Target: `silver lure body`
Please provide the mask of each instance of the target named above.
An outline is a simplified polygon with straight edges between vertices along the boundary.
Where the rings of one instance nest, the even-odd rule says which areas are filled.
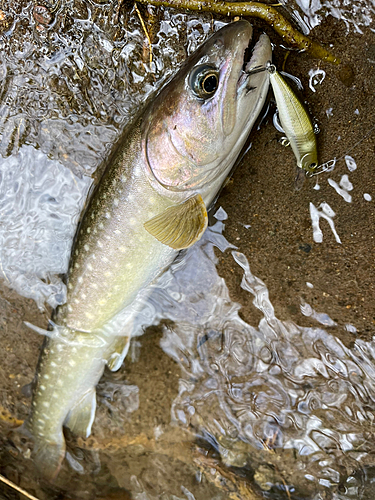
[[[231,170],[265,101],[269,83],[269,73],[251,75],[251,67],[263,65],[271,58],[271,46],[267,36],[263,34],[255,47],[250,62],[244,61],[244,54],[252,35],[252,28],[245,20],[223,27],[190,56],[178,72],[150,103],[117,145],[107,164],[105,173],[90,201],[78,230],[73,248],[67,284],[68,294],[67,303],[60,307],[55,314],[53,331],[49,332],[39,363],[28,429],[32,432],[35,442],[35,461],[47,477],[54,477],[58,472],[65,454],[64,426],[85,437],[90,434],[96,407],[95,388],[107,364],[113,371],[120,367],[129,346],[132,320],[142,306],[141,298],[150,283],[172,263],[178,252],[160,241],[144,227],[147,221],[164,214],[168,225],[169,211],[176,209],[177,215],[186,214],[186,224],[182,216],[182,236],[194,226],[194,217],[189,217],[187,201],[195,197],[205,208],[211,204]],[[206,98],[197,96],[190,81],[201,67],[217,75],[217,89]],[[123,325],[126,318],[126,331]]]

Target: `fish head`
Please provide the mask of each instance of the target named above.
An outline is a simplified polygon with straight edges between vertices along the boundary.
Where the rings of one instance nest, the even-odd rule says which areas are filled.
[[[239,21],[227,25],[219,30],[188,58],[178,72],[161,91],[148,110],[144,118],[143,145],[149,170],[160,185],[169,189],[178,191],[198,190],[227,173],[233,165],[245,142],[253,124],[262,108],[268,90],[269,76],[268,71],[252,72],[252,68],[265,66],[272,56],[270,41],[266,35],[262,35],[251,52],[249,47],[252,40],[252,26],[246,21]]]

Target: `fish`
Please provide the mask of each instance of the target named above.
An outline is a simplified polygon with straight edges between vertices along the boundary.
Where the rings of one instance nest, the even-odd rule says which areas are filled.
[[[67,301],[55,311],[48,331],[27,325],[46,336],[38,364],[27,428],[34,440],[33,458],[36,466],[46,478],[53,480],[59,472],[66,452],[64,427],[79,436],[88,437],[95,419],[96,401],[96,386],[106,366],[114,371],[119,369],[128,351],[133,320],[141,309],[150,284],[168,268],[181,250],[189,247],[199,240],[207,226],[207,211],[217,197],[221,187],[231,171],[264,104],[269,86],[269,73],[251,75],[251,67],[263,65],[272,57],[270,40],[264,33],[259,37],[248,60],[249,46],[252,39],[252,26],[243,20],[226,25],[210,37],[196,52],[189,56],[178,71],[144,107],[142,111],[126,129],[107,160],[103,176],[92,195],[76,232],[67,277]]]
[[[304,107],[292,89],[276,69],[275,65],[268,61],[266,68],[270,74],[270,81],[275,98],[280,122],[285,134],[297,160],[297,167],[305,171],[310,175],[314,173],[318,167],[318,159],[317,144],[313,126],[311,119]]]

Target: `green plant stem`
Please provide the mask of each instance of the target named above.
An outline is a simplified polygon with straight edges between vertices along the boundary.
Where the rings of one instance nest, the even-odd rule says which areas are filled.
[[[297,31],[273,6],[256,2],[234,2],[214,1],[192,0],[136,0],[140,3],[173,8],[183,10],[204,11],[223,15],[232,16],[256,17],[261,19],[268,23],[282,38],[289,47],[307,52],[313,57],[332,63],[339,64],[339,59],[332,54],[318,43],[311,40],[306,36]]]

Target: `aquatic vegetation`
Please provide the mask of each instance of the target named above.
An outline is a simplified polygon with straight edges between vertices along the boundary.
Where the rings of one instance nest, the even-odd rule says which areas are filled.
[[[253,17],[260,18],[266,22],[282,37],[286,44],[292,48],[308,52],[311,56],[333,63],[338,64],[340,60],[319,44],[296,30],[292,26],[273,6],[256,2],[214,2],[199,0],[139,0],[139,3],[196,11],[203,12],[209,12],[223,15]]]

